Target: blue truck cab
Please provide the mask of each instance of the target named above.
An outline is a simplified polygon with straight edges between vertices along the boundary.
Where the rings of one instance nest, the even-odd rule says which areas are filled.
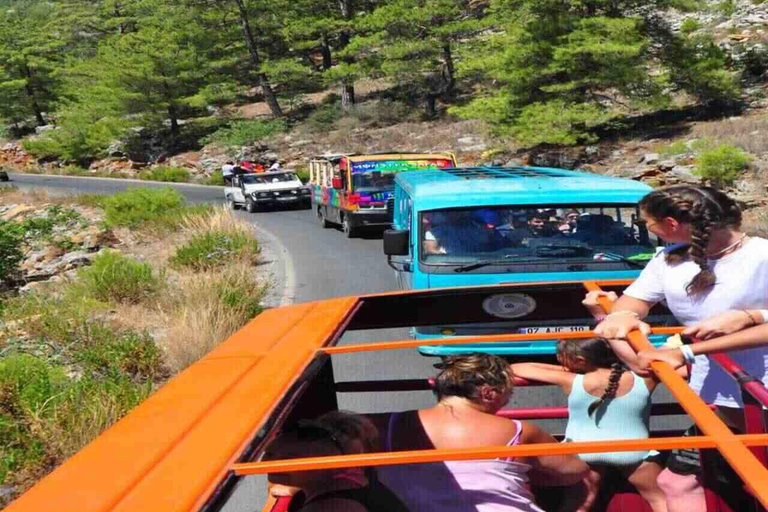
[[[399,173],[395,179],[393,211],[393,229],[385,233],[384,248],[401,289],[421,289],[532,282],[558,282],[595,280],[633,280],[655,254],[659,243],[639,218],[638,201],[653,189],[640,182],[589,173],[537,167],[473,167],[440,169]],[[595,323],[584,307],[583,317],[559,321],[535,322],[536,299],[521,293],[496,296],[482,304],[487,322],[414,328],[416,339],[507,333],[553,333],[553,340],[542,342],[483,345],[483,351],[504,355],[554,355],[557,332],[588,331]],[[478,350],[478,345],[420,346],[423,355],[447,355]],[[665,340],[651,339],[658,345]]]

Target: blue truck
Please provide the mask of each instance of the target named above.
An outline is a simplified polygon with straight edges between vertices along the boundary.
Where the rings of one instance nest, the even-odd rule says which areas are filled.
[[[646,228],[639,216],[638,201],[652,189],[640,182],[583,172],[537,167],[470,167],[399,173],[395,180],[394,202],[392,206],[393,228],[384,234],[384,250],[395,272],[399,289],[419,289],[533,282],[557,283],[592,280],[633,280],[655,254],[660,243]],[[507,333],[553,333],[553,339],[545,342],[482,345],[483,351],[504,355],[554,353],[557,333],[589,330],[595,323],[586,310],[580,319],[537,321],[534,312],[539,306],[534,298],[520,293],[508,295],[501,294],[481,304],[484,312],[492,321],[458,325],[447,325],[414,328],[416,339]],[[419,351],[425,355],[448,355],[477,349],[478,345],[422,346]],[[654,321],[666,321],[669,314],[664,314]],[[657,337],[651,341],[662,343],[664,339]]]

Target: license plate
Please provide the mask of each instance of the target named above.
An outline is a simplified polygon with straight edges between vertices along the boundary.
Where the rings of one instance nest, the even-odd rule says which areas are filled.
[[[588,326],[539,326],[535,327],[527,327],[519,328],[518,331],[521,334],[553,334],[571,332],[584,332],[589,330]]]
[[[298,199],[297,197],[277,197],[278,201],[294,201]]]

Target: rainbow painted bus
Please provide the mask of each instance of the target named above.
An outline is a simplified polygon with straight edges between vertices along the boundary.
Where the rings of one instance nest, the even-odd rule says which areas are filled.
[[[349,238],[355,237],[363,227],[389,227],[392,220],[387,208],[393,197],[395,175],[399,172],[429,169],[442,169],[456,166],[456,157],[451,153],[422,154],[408,153],[383,153],[379,154],[337,154],[312,157],[309,165],[312,211],[324,229],[338,224]]]
[[[213,351],[169,381],[134,410],[11,504],[7,512],[37,512],[53,509],[64,512],[191,512],[288,511],[293,496],[269,497],[264,474],[325,469],[548,455],[686,448],[701,449],[708,512],[763,512],[768,504],[768,476],[765,425],[766,388],[723,354],[709,356],[740,384],[745,407],[746,434],[734,434],[666,362],[653,362],[653,371],[678,403],[654,404],[651,415],[686,414],[701,428],[701,436],[681,436],[679,430],[664,431],[652,424],[651,438],[452,449],[433,449],[354,454],[262,461],[266,447],[284,430],[297,423],[340,408],[345,397],[372,394],[385,413],[403,405],[387,398],[407,392],[430,392],[428,376],[405,379],[398,377],[398,369],[386,364],[386,355],[418,346],[452,343],[521,343],[551,335],[511,333],[451,339],[403,339],[389,330],[451,321],[465,325],[489,320],[482,303],[498,294],[523,293],[538,299],[541,317],[570,319],[585,314],[581,301],[586,291],[622,291],[630,282],[624,281],[524,283],[386,293],[330,299],[267,310]],[[650,512],[650,508],[618,471],[611,471],[592,512]],[[538,420],[568,417],[565,406],[522,407],[514,400],[497,414],[504,418]],[[725,490],[716,490],[718,465],[707,462],[713,449],[718,451],[741,479]],[[347,365],[358,365],[366,354],[380,365],[382,376],[348,380],[340,370]],[[543,510],[557,510],[557,501],[569,488],[550,486],[532,489]],[[347,334],[368,331],[384,341],[362,343],[345,338]],[[628,337],[635,351],[650,347],[649,341],[637,330]],[[682,327],[653,327],[653,334],[678,334]],[[589,331],[562,333],[564,340],[594,336]],[[516,382],[522,395],[533,382]],[[612,304],[606,298],[601,305],[609,313]],[[412,349],[405,352],[423,362]]]

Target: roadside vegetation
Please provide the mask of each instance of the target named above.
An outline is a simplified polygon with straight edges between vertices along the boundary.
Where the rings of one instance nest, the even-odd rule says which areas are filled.
[[[137,189],[110,196],[82,196],[47,206],[47,221],[0,221],[0,276],[5,276],[5,291],[0,294],[0,486],[13,491],[0,499],[1,506],[15,497],[135,407],[173,375],[195,362],[260,312],[265,285],[256,272],[259,250],[249,224],[236,218],[227,209],[187,205],[172,189]],[[88,264],[53,282],[44,283],[20,294],[12,290],[20,275],[19,266],[32,245],[50,246],[60,225],[69,222],[93,222],[113,230],[124,241],[112,249],[102,249]],[[101,219],[86,219],[76,213],[79,207],[99,208]],[[10,189],[2,194],[19,202],[24,195]]]

